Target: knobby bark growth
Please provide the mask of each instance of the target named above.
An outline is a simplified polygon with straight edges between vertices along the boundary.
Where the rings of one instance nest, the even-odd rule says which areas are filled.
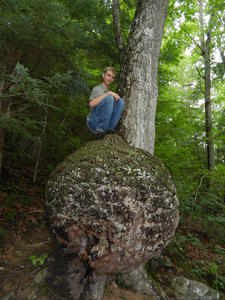
[[[123,52],[123,60],[121,65],[120,76],[119,91],[125,100],[125,109],[122,121],[122,134],[127,142],[131,145],[145,150],[153,154],[154,150],[155,128],[155,118],[158,90],[157,82],[158,60],[161,43],[168,4],[168,0],[139,0],[137,6],[135,16],[132,24],[128,41],[126,48]],[[114,1],[114,9],[117,3],[118,6],[118,1]]]
[[[112,278],[117,273],[130,273],[134,271],[139,274],[138,268],[153,257],[158,257],[161,252],[167,245],[174,234],[178,223],[178,201],[175,188],[168,173],[158,159],[146,152],[128,145],[122,138],[115,134],[106,136],[103,140],[90,142],[72,154],[63,162],[58,165],[55,171],[51,176],[46,187],[46,215],[51,228],[60,243],[65,246],[74,259],[69,263],[67,273],[71,275],[72,287],[76,287],[73,299],[86,300],[100,300],[101,296],[93,296],[103,292],[106,279]],[[137,281],[136,275],[136,280],[132,277],[127,281]],[[142,277],[138,279],[143,284]],[[87,290],[87,295],[82,294]]]

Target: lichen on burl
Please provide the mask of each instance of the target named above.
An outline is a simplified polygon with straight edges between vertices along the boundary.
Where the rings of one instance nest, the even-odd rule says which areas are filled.
[[[131,270],[151,257],[158,255],[162,249],[166,246],[173,235],[178,222],[178,202],[175,189],[168,172],[157,158],[142,150],[129,146],[117,135],[109,135],[102,140],[91,142],[72,154],[58,166],[51,176],[46,188],[46,206],[48,218],[52,228],[60,240],[66,244],[70,251],[87,259],[90,266],[100,273],[110,273],[121,271]]]

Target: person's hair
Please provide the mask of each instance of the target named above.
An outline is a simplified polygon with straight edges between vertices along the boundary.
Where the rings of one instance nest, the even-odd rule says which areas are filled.
[[[111,66],[104,68],[103,73],[104,75],[107,71],[111,71],[115,76],[116,73],[115,68]]]

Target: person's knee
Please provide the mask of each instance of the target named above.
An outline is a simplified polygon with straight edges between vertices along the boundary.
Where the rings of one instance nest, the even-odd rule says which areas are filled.
[[[118,100],[118,104],[120,105],[121,110],[124,110],[124,100],[125,99],[121,98]]]
[[[114,101],[114,97],[111,95],[107,95],[103,100],[104,104],[111,105],[112,105]]]

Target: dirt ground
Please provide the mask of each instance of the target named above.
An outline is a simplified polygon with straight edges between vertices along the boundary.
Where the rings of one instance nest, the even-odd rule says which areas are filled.
[[[6,237],[0,248],[0,299],[3,300],[35,299],[42,300],[65,299],[70,299],[70,295],[62,297],[57,295],[55,290],[53,290],[46,280],[49,275],[49,270],[54,259],[54,250],[57,245],[55,240],[44,222],[40,224],[29,224],[21,226],[19,231],[9,230]],[[152,299],[148,296],[139,295],[134,292],[119,288],[115,282],[111,282],[106,286],[104,300],[119,300],[123,299],[134,300],[150,300]],[[41,266],[38,260],[36,267],[34,264],[37,259],[46,256],[42,265]],[[33,263],[31,258],[31,257],[33,257]]]

